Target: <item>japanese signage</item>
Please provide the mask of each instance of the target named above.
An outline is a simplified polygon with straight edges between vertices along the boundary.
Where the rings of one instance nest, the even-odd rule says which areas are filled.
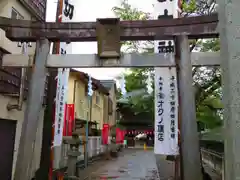
[[[69,70],[67,69],[58,69],[57,83],[56,102],[55,109],[56,107],[55,114],[55,122],[54,129],[55,133],[54,138],[54,142],[53,146],[60,146],[62,142],[63,129],[64,123],[65,111],[67,96],[67,87]]]
[[[74,129],[75,119],[75,113],[74,104],[66,104],[65,107],[65,114],[64,123],[63,136],[72,136],[72,133]]]
[[[102,143],[103,145],[107,145],[108,143],[109,129],[109,124],[103,124],[102,133]]]
[[[67,90],[69,73],[70,69],[68,68],[60,68],[58,69],[57,82],[56,103],[54,130],[54,139],[53,146],[60,146],[62,142],[63,131],[64,123],[65,111],[65,107],[67,99]],[[74,4],[75,4],[77,0],[71,0],[73,1],[66,0],[62,0],[63,2],[63,7],[59,20],[61,22],[68,22],[72,21],[74,14]],[[66,44],[65,42],[61,42],[59,48],[59,53],[63,55],[64,55],[70,50],[71,44]]]
[[[176,68],[162,67],[164,68],[155,68],[155,133],[155,143],[154,150],[155,154],[174,155],[178,154],[178,96],[177,87]],[[179,7],[179,0],[155,0],[154,9],[154,15],[155,19],[170,19],[178,17]],[[174,53],[174,40],[162,40],[160,41],[155,41],[154,43],[155,53]]]
[[[175,75],[176,70],[174,68],[172,75],[169,80],[170,80],[170,129],[171,133],[170,135],[172,139],[176,139],[176,137],[178,134],[178,126],[175,125],[178,124],[178,106],[176,106],[176,102],[178,102],[178,95],[176,87],[177,87],[176,74]]]
[[[35,17],[39,20],[45,21],[46,9],[47,0],[19,0]]]
[[[155,68],[155,142],[154,151],[156,154],[173,155],[178,154],[178,94],[177,90],[176,69],[174,68]]]

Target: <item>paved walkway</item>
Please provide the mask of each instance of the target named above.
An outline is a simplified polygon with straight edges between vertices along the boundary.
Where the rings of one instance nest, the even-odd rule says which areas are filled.
[[[144,151],[142,150],[130,149],[132,150],[125,150],[123,151],[128,151],[121,154],[120,155],[117,159],[109,161],[109,162],[102,166],[98,168],[93,172],[89,175],[88,180],[114,180],[159,180],[156,163],[155,157],[153,151],[151,150]]]

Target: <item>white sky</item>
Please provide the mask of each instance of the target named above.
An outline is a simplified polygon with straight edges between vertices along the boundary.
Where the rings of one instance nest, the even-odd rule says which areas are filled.
[[[114,17],[114,14],[112,10],[113,6],[119,6],[122,0],[73,0],[76,2],[74,16],[73,20],[77,22],[84,21],[96,21],[97,18],[103,18]],[[124,70],[123,68],[82,68],[78,70],[88,73],[92,76],[97,79],[113,79],[117,76],[121,74]],[[84,42],[80,43],[72,43],[72,54],[91,54],[97,52],[97,47],[96,42]],[[135,7],[145,12],[153,12],[152,0],[128,0],[129,3]],[[55,21],[56,9],[57,4],[57,0],[47,0],[47,15],[46,17],[47,21]]]

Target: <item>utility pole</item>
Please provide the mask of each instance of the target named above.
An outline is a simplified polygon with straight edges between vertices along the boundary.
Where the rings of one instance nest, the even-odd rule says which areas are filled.
[[[181,156],[182,164],[181,162],[183,173],[183,180],[201,180],[202,178],[200,162],[199,139],[198,135],[197,128],[195,101],[194,90],[192,84],[193,83],[191,59],[189,45],[189,41],[187,36],[182,35],[177,37],[176,38],[176,48],[181,48],[177,50],[179,50],[180,58],[178,61],[179,70],[178,68],[179,84],[179,94],[181,98],[179,104],[180,108],[181,130]]]
[[[34,149],[33,145],[36,138],[36,134],[40,118],[40,112],[42,108],[42,105],[45,87],[45,83],[46,79],[47,71],[45,67],[45,63],[48,57],[50,49],[50,45],[48,39],[41,39],[37,41],[34,65],[32,69],[32,73],[31,77],[26,109],[25,112],[21,135],[16,166],[15,175],[14,180],[31,180],[31,165],[34,155]]]
[[[224,157],[225,165],[224,180],[236,180],[240,179],[240,142],[239,138],[240,134],[240,113],[239,109],[240,105],[240,82],[239,84],[240,78],[240,51],[239,47],[240,43],[240,39],[239,28],[240,20],[239,16],[240,2],[239,0],[218,0],[217,2],[219,6],[219,23],[221,55],[221,62],[223,82],[223,92],[224,114],[224,135],[225,139],[224,144]]]

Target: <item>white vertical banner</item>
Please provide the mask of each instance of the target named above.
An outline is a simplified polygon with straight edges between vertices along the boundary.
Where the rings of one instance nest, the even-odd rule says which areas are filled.
[[[169,68],[167,67],[156,67],[155,70],[155,133],[154,150],[155,154],[172,155],[176,155],[179,153],[178,142],[178,96],[176,68],[174,67]],[[154,19],[170,19],[178,17],[178,0],[154,0]],[[174,40],[161,40],[154,42],[154,49],[155,53],[174,53]],[[174,55],[172,59],[174,62]]]
[[[55,112],[54,134],[54,136],[53,146],[61,146],[62,142],[65,111],[65,104],[67,103],[67,99],[68,91],[67,93],[68,85],[68,80],[69,76],[70,68],[59,68],[58,71],[57,80],[57,84]],[[73,21],[74,11],[74,7],[77,1],[78,0],[61,0],[63,5],[60,16],[59,17],[61,20],[61,22],[69,22]],[[61,42],[59,48],[59,54],[63,55],[68,53],[69,50],[71,54],[71,44],[66,44],[65,42]]]
[[[178,98],[176,70],[175,68],[156,68],[155,71],[155,141],[154,150],[155,154],[174,155],[178,155]]]

